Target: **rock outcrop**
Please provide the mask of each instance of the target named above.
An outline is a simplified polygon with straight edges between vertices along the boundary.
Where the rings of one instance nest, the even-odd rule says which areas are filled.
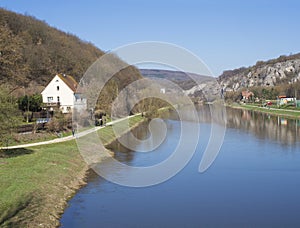
[[[245,87],[262,86],[274,86],[282,84],[291,84],[300,81],[300,57],[296,56],[283,57],[265,62],[260,61],[255,65],[251,67],[246,68],[242,68],[235,70],[229,71],[225,71],[218,79],[221,86],[225,91],[236,91],[240,89]]]

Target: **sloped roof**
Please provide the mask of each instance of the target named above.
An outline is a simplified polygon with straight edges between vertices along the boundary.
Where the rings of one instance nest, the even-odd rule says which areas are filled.
[[[251,95],[254,96],[253,92],[246,90],[248,91],[242,91],[242,96],[247,97],[245,98],[249,98]]]
[[[78,88],[78,83],[76,81],[72,76],[63,74],[57,74],[58,77],[60,77],[60,79],[64,81],[67,86],[74,92],[76,92],[77,86]]]

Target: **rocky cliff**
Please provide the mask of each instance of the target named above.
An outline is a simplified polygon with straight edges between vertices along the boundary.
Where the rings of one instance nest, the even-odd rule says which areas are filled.
[[[236,91],[242,88],[248,87],[259,86],[271,87],[283,84],[292,84],[300,81],[300,57],[298,53],[297,55],[287,56],[282,56],[276,59],[270,60],[265,62],[261,61],[257,62],[256,65],[246,68],[240,68],[235,70],[225,71],[223,73],[218,79],[221,86],[225,91]]]
[[[240,92],[244,88],[249,88],[254,87],[267,90],[272,90],[269,96],[273,98],[280,94],[284,94],[288,96],[293,96],[297,93],[297,97],[300,97],[300,54],[294,54],[296,55],[285,56],[281,56],[278,58],[266,61],[258,61],[254,66],[248,67],[244,67],[232,70],[225,71],[216,79],[220,84],[215,83],[215,80],[204,80],[205,76],[195,75],[194,73],[194,77],[203,78],[200,83],[197,83],[187,76],[187,74],[182,72],[161,70],[151,70],[145,69],[141,70],[142,75],[146,77],[152,78],[154,77],[167,79],[178,84],[185,92],[185,94],[198,100],[212,101],[219,98],[223,95],[222,91],[227,92],[236,91]],[[261,91],[257,91],[256,96],[262,96]]]

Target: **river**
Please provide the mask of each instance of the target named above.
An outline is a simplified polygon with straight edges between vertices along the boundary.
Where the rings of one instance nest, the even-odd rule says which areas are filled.
[[[186,167],[175,176],[163,183],[149,187],[135,188],[121,186],[110,182],[100,177],[91,171],[87,185],[80,190],[70,201],[61,219],[61,227],[188,227],[300,227],[300,196],[298,187],[300,186],[300,121],[271,116],[244,110],[227,109],[227,127],[224,141],[218,156],[210,168],[202,174],[198,172],[199,164],[208,141],[211,124],[203,117],[201,123],[189,123],[193,124],[200,124],[200,140],[197,147],[196,152]],[[167,136],[161,146],[148,153],[140,153],[126,149],[117,143],[111,146],[115,153],[116,158],[126,164],[133,166],[153,165],[167,158],[175,148],[180,136],[180,121],[171,118],[165,121],[167,125]],[[141,138],[148,137],[144,125],[135,130],[135,135]],[[138,144],[134,146],[138,150],[148,145]],[[118,175],[127,175],[126,172],[119,172]]]

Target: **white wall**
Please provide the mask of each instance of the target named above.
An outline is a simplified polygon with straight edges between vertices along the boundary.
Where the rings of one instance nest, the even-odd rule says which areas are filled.
[[[74,93],[63,81],[60,77],[56,75],[43,91],[41,94],[42,94],[43,99],[43,103],[49,103],[48,101],[48,97],[53,97],[53,99],[51,103],[55,103],[60,102],[61,108],[63,109],[63,113],[67,111],[67,107],[73,108],[74,102]],[[59,88],[59,90],[57,90],[57,85]],[[58,98],[59,96],[59,100],[58,102]]]

